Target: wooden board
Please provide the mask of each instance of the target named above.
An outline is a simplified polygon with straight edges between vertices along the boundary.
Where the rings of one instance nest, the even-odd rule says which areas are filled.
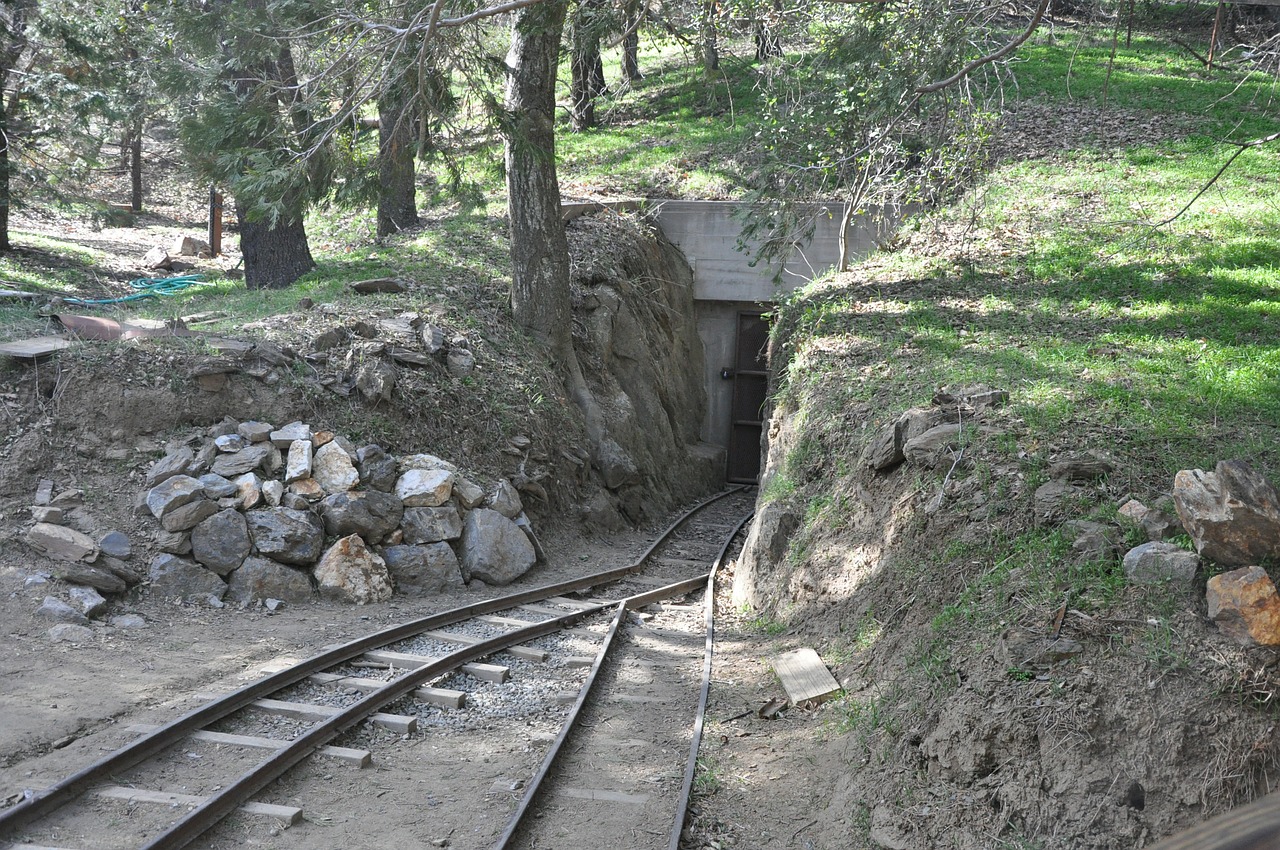
[[[21,359],[36,360],[68,348],[72,346],[72,342],[60,336],[45,336],[13,341],[0,344],[0,353],[12,357]]]
[[[481,643],[483,639],[474,636],[440,631],[429,631],[422,633],[423,637],[447,643],[453,643],[458,645],[469,646]],[[549,658],[550,652],[530,647],[517,645],[503,650],[509,654],[527,660],[539,662],[544,662]]]
[[[465,707],[466,693],[462,691],[424,686],[416,689],[413,693],[416,698],[424,702],[442,707],[459,709]],[[386,684],[380,680],[360,677],[347,677],[326,673],[317,673],[308,677],[309,680],[320,684],[357,690],[365,693],[377,690]]]
[[[649,794],[630,794],[622,792],[599,789],[562,788],[558,793],[571,798],[607,802],[615,802],[641,805],[648,801]]]
[[[169,806],[182,805],[198,806],[207,801],[208,797],[115,786],[106,786],[96,789],[93,793],[99,797],[144,803],[150,803]],[[253,802],[249,802],[239,808],[242,813],[270,817],[283,821],[290,826],[301,820],[302,812],[300,808]]]
[[[292,742],[278,739],[213,732],[201,730],[192,734],[192,738],[197,741],[256,749],[282,749]],[[317,755],[333,758],[360,768],[367,767],[371,761],[370,751],[343,747],[323,746],[316,750]],[[163,727],[158,725],[146,724],[134,724],[127,727],[127,731],[142,733],[151,733]]]
[[[809,647],[804,647],[775,657],[772,661],[775,670],[792,704],[797,705],[811,701],[819,702],[832,696],[839,691],[840,687],[821,660],[815,650]]]
[[[267,699],[259,699],[245,707],[266,713],[310,721],[325,720],[343,710],[335,707]],[[417,718],[401,715],[374,713],[367,718],[372,722],[399,734],[409,734],[416,731]],[[215,697],[201,694],[198,698],[211,699]]]
[[[416,669],[439,660],[434,658],[390,651],[376,650],[364,653],[363,658],[376,663],[386,663],[402,669]],[[505,683],[509,679],[510,673],[509,667],[479,663],[468,663],[460,667],[464,672],[478,679],[499,684]]]

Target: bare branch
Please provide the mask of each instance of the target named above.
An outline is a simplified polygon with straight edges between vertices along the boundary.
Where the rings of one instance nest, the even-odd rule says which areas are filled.
[[[980,67],[999,60],[1013,51],[1032,36],[1048,8],[1050,0],[1041,0],[1026,29],[1015,38],[994,52],[980,57],[967,64],[950,77],[915,88],[916,94],[929,94],[947,88],[965,78]]]
[[[1221,177],[1240,155],[1252,148],[1259,147],[1280,140],[1280,131],[1267,136],[1243,142],[1233,142],[1237,149],[1202,188],[1175,214],[1151,226],[1158,228],[1173,222],[1187,212]]]

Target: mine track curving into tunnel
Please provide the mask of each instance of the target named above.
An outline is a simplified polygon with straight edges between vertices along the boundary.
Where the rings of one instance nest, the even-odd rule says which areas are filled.
[[[324,823],[334,813],[287,803],[290,793],[313,800],[296,777],[315,761],[326,771],[357,770],[394,756],[400,741],[426,734],[441,783],[448,780],[444,766],[471,760],[451,713],[474,710],[486,730],[511,719],[502,711],[507,689],[531,688],[559,707],[564,719],[557,733],[544,727],[531,737],[524,756],[493,767],[503,774],[484,789],[462,789],[447,799],[502,814],[502,823],[486,826],[453,832],[430,843],[443,847],[572,847],[579,832],[598,846],[677,847],[693,773],[709,674],[711,613],[685,600],[715,598],[704,590],[753,509],[754,490],[740,487],[717,494],[681,514],[632,564],[426,616],[335,646],[201,705],[163,726],[127,727],[140,737],[42,791],[27,791],[19,802],[0,812],[0,850],[105,850],[240,846],[250,823],[268,824],[269,844],[289,845],[282,831],[304,819]],[[344,803],[357,809],[370,803],[357,798]]]

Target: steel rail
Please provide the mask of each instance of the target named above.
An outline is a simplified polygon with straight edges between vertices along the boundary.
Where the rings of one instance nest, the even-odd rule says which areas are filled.
[[[752,515],[748,514],[727,538],[709,572],[704,575],[626,598],[622,601],[577,698],[537,772],[526,787],[526,791],[499,839],[491,850],[506,850],[510,845],[564,744],[575,727],[609,651],[626,610],[637,608],[652,602],[704,588],[711,592],[711,582],[716,569],[733,540]],[[687,804],[687,794],[683,799]]]
[[[498,635],[452,653],[410,672],[368,695],[331,718],[313,727],[185,815],[139,850],[180,850],[225,818],[330,740],[427,681],[457,669],[466,663],[494,654],[517,644],[558,631],[586,617],[617,606],[621,613],[656,600],[687,593],[706,583],[709,573],[697,578],[681,581],[615,601],[592,603],[590,608],[585,608]]]
[[[580,690],[577,698],[537,772],[526,787],[526,791],[502,834],[493,846],[493,850],[506,850],[531,806],[561,749],[571,733],[586,702],[627,610],[626,604],[619,604],[617,613],[611,622],[604,640],[597,653],[588,675]]]
[[[719,570],[735,538],[753,518],[754,512],[743,519],[726,540],[709,573],[704,601],[705,613],[705,645],[701,687],[688,759],[671,834],[668,850],[678,850],[687,814],[705,722],[705,717],[711,683],[714,642],[715,582]]]
[[[178,742],[190,734],[244,708],[256,700],[301,681],[311,674],[342,663],[373,649],[410,638],[422,632],[443,627],[478,616],[621,579],[642,569],[652,553],[693,515],[710,505],[746,488],[736,487],[717,493],[686,510],[632,564],[460,607],[387,628],[318,654],[291,667],[244,686],[221,698],[197,708],[41,791],[31,794],[11,808],[0,812],[0,838],[61,807],[92,785],[138,764]],[[445,658],[457,657],[485,644],[478,644]],[[339,715],[322,725],[330,725]]]

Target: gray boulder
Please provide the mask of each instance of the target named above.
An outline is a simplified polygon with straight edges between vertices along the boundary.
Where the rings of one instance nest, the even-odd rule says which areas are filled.
[[[448,544],[442,542],[423,545],[401,545],[385,547],[383,558],[392,577],[397,591],[405,596],[424,596],[451,588],[459,588],[464,586],[457,556]]]
[[[161,552],[179,555],[189,554],[191,550],[191,541],[189,533],[160,531],[156,536],[156,546]]]
[[[310,580],[305,572],[262,557],[250,557],[230,575],[227,598],[242,605],[269,599],[278,599],[293,603],[305,603],[314,600],[314,591]]]
[[[369,445],[361,448],[358,453],[358,461],[359,485],[368,490],[390,492],[394,490],[399,473],[395,459],[387,455],[383,449],[376,445]]]
[[[72,605],[87,617],[95,617],[106,609],[107,603],[106,599],[94,588],[85,586],[72,586],[68,592]]]
[[[110,570],[96,566],[80,563],[59,563],[54,568],[54,575],[60,579],[68,583],[88,586],[105,593],[123,593],[127,588],[126,582]]]
[[[141,583],[146,576],[140,567],[103,553],[94,566],[112,573],[130,586]]]
[[[38,522],[28,531],[25,539],[28,545],[49,557],[61,561],[73,562],[80,561],[93,561],[99,554],[98,544],[89,536],[68,527]]]
[[[1130,581],[1138,583],[1157,583],[1167,581],[1191,582],[1199,565],[1199,558],[1195,553],[1184,550],[1172,544],[1161,542],[1148,542],[1130,550],[1123,559],[1123,566],[1127,577]]]
[[[177,475],[183,475],[187,473],[195,459],[193,451],[186,446],[173,451],[151,465],[146,474],[145,483],[147,488],[152,488],[166,480]]]
[[[444,469],[411,469],[405,471],[396,482],[395,492],[406,507],[434,507],[443,505],[449,501],[452,491],[454,473]]]
[[[313,564],[320,556],[323,549],[324,529],[321,520],[312,512],[285,508],[250,511],[245,516],[253,542],[261,555],[283,563],[307,566]]]
[[[1184,527],[1191,536],[1200,555],[1221,565],[1238,566],[1257,565],[1265,560],[1280,558],[1280,495],[1265,478],[1242,461],[1220,461],[1212,473],[1196,469],[1179,471],[1175,477],[1173,495],[1175,506]]]
[[[491,509],[481,508],[468,513],[462,534],[460,566],[464,580],[478,579],[490,585],[505,585],[527,572],[537,560],[534,548],[527,537],[512,520]]]
[[[260,443],[268,440],[272,431],[274,430],[273,426],[267,423],[252,420],[239,423],[237,427],[237,433],[249,443]]]
[[[198,480],[186,475],[176,475],[168,478],[150,489],[147,494],[146,503],[153,517],[159,520],[172,511],[203,497],[203,487]]]
[[[251,542],[247,522],[242,514],[233,509],[227,509],[210,516],[195,527],[191,534],[192,557],[201,564],[219,575],[223,576],[239,568],[251,551]]]
[[[197,478],[205,490],[205,495],[211,499],[219,499],[237,495],[239,488],[235,483],[219,475],[207,473]]]
[[[82,625],[87,625],[89,621],[87,616],[66,602],[51,596],[45,596],[41,606],[35,611],[35,616],[42,619],[60,623],[72,623]]]
[[[163,554],[156,557],[152,562],[150,570],[150,584],[152,593],[160,597],[183,599],[202,599],[211,595],[220,600],[225,594],[228,586],[219,576],[191,560],[168,554]]]
[[[383,539],[401,524],[404,508],[399,498],[392,494],[374,490],[366,492],[352,491],[333,494],[325,498],[320,504],[319,510],[323,518],[326,532],[332,536],[345,536],[357,533],[368,542],[376,542]]]
[[[97,543],[102,554],[113,558],[128,559],[132,554],[132,548],[130,538],[125,534],[119,531],[110,531],[101,537]]]
[[[406,508],[400,526],[403,531],[403,541],[407,544],[424,544],[456,539],[462,535],[462,520],[456,508],[451,505],[432,508]]]
[[[211,472],[225,478],[231,479],[254,470],[276,456],[269,444],[263,443],[255,443],[233,454],[220,454],[213,461],[210,468]]]
[[[164,530],[170,532],[178,532],[187,531],[193,528],[201,522],[218,512],[219,508],[218,503],[202,498],[191,502],[168,512],[160,521]]]
[[[962,428],[959,424],[940,424],[903,443],[903,453],[907,460],[928,465],[935,463],[940,455],[946,450],[956,448]]]
[[[500,479],[486,499],[485,507],[495,511],[509,519],[514,519],[522,513],[523,507],[519,494],[515,487],[507,479]]]
[[[47,637],[56,642],[65,642],[77,644],[90,643],[94,637],[94,631],[86,626],[69,623],[62,623],[51,628],[47,631]]]

